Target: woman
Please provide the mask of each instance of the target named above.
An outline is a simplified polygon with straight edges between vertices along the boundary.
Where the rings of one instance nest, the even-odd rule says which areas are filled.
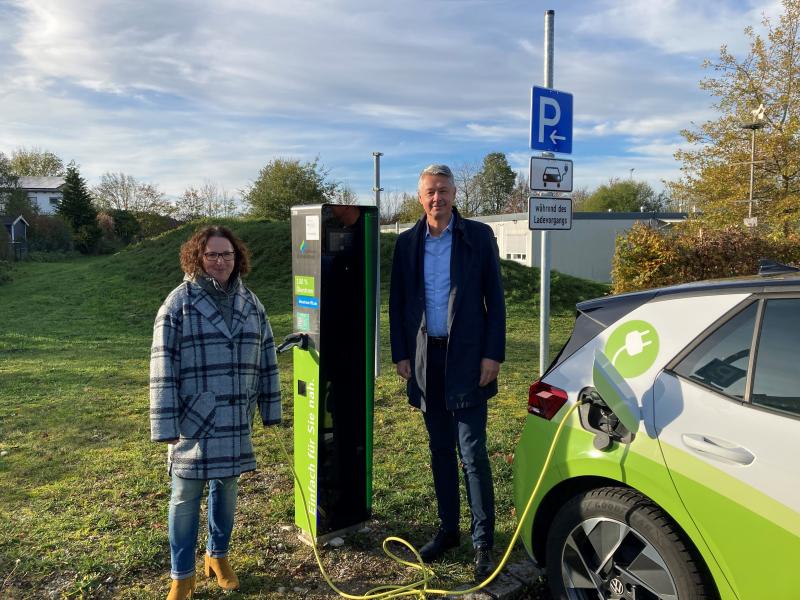
[[[168,295],[155,320],[150,370],[151,440],[168,443],[168,462],[172,483],[169,516],[172,586],[167,600],[183,600],[192,596],[195,585],[195,556],[201,498],[208,483],[208,539],[204,563],[206,577],[215,574],[219,585],[226,590],[238,589],[239,583],[227,559],[237,497],[238,475],[256,468],[250,432],[257,407],[264,426],[281,422],[280,393],[275,349],[271,329],[263,304],[239,279],[249,272],[249,251],[242,241],[225,226],[202,227],[181,247],[180,260],[185,276],[183,282]]]

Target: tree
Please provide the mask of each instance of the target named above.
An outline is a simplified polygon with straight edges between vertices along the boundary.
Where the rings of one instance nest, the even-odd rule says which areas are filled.
[[[141,237],[142,229],[140,224],[132,212],[121,210],[113,210],[108,213],[113,220],[113,230],[116,237],[125,245],[127,245],[137,240]]]
[[[647,182],[627,179],[611,178],[609,182],[598,187],[581,206],[582,210],[589,212],[638,212],[642,211],[651,212],[660,210],[660,199]]]
[[[481,170],[478,175],[481,200],[482,212],[490,214],[499,214],[503,212],[516,182],[516,175],[509,165],[505,154],[500,152],[488,153],[484,158]]]
[[[768,233],[783,236],[800,225],[800,96],[797,92],[800,81],[800,0],[783,0],[783,12],[775,25],[766,17],[762,22],[766,30],[766,38],[756,34],[751,26],[744,30],[749,40],[749,52],[740,61],[723,46],[718,61],[707,60],[703,65],[714,73],[700,82],[700,88],[707,91],[716,99],[714,105],[720,114],[719,118],[680,133],[694,147],[676,152],[675,157],[683,163],[681,179],[669,185],[674,202],[684,206],[695,206],[702,211],[701,220],[711,226],[740,225],[748,214],[749,180],[752,131],[743,130],[742,126],[748,124],[763,128],[756,130],[756,158],[752,214],[759,218],[759,228]]]
[[[453,169],[454,176],[457,189],[457,204],[460,214],[466,217],[474,216],[480,214],[481,204],[480,185],[479,176],[480,168],[478,164],[474,162],[464,162]]]
[[[10,196],[17,188],[18,182],[18,178],[13,172],[11,166],[11,162],[3,152],[0,152],[0,214],[5,214],[6,206]]]
[[[262,217],[278,221],[288,221],[290,217],[290,210],[293,205],[322,203],[332,201],[339,187],[338,183],[327,181],[328,172],[316,159],[312,162],[301,163],[299,160],[278,158],[271,161],[261,169],[258,179],[246,190],[244,199],[250,207],[250,212],[253,216]]]
[[[405,192],[401,193],[396,190],[385,195],[381,202],[381,224],[402,223],[416,222],[424,212],[417,196],[414,196]]]
[[[95,251],[102,234],[97,224],[97,212],[92,202],[92,197],[83,178],[74,162],[67,167],[63,192],[63,196],[58,208],[58,214],[64,218],[72,230],[76,249],[83,253],[90,253]]]
[[[200,191],[190,185],[179,198],[176,204],[176,212],[175,216],[182,221],[191,221],[205,216],[206,206],[206,202],[201,196]]]
[[[351,187],[348,185],[344,184],[339,187],[336,195],[335,202],[339,204],[350,205],[354,205],[358,203],[358,197]]]
[[[575,188],[571,194],[573,209],[574,212],[581,211],[585,211],[584,207],[586,203],[591,195],[587,187]]]
[[[0,194],[9,190],[17,187],[18,177],[13,171],[12,165],[10,159],[2,152],[0,152]]]
[[[21,215],[31,226],[39,212],[38,205],[31,201],[26,192],[20,188],[16,188],[4,193],[4,201],[0,207],[0,213],[15,217]]]
[[[417,221],[423,215],[424,211],[418,197],[407,193],[403,193],[396,215],[396,222],[405,223],[412,223]]]
[[[96,206],[102,210],[122,210],[136,212],[149,212],[166,215],[172,214],[174,208],[159,189],[157,184],[138,182],[135,177],[121,172],[117,173],[107,172],[101,175],[100,183],[91,190]]]
[[[528,212],[528,199],[530,196],[528,177],[522,173],[518,173],[516,179],[515,184],[509,195],[508,201],[504,208],[503,213],[515,213]]]
[[[36,147],[29,149],[21,147],[13,151],[10,159],[11,169],[14,174],[18,176],[45,176],[60,177],[65,175],[65,169],[63,160],[53,153]]]
[[[201,185],[188,187],[178,199],[175,208],[175,216],[180,219],[186,221],[204,217],[213,218],[233,216],[236,212],[236,198],[215,182],[210,180],[205,180]]]

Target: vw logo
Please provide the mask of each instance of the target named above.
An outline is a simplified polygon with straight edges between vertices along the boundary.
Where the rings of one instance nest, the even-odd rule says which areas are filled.
[[[609,590],[614,596],[618,597],[622,597],[625,591],[624,583],[618,578],[613,578],[609,583]]]

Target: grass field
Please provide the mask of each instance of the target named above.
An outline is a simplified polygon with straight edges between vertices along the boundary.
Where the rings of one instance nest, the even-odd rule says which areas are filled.
[[[16,265],[10,282],[0,288],[0,598],[164,598],[170,582],[166,523],[169,489],[164,446],[149,441],[148,400],[148,360],[153,317],[165,295],[181,281],[176,251],[191,230],[185,228],[142,243],[113,256]],[[359,594],[380,583],[409,581],[413,574],[385,558],[379,546],[385,535],[399,535],[420,546],[435,530],[436,512],[428,461],[427,441],[421,419],[406,403],[403,387],[390,362],[385,292],[382,310],[382,373],[376,384],[373,520],[369,532],[350,536],[342,548],[323,550],[323,559],[334,581],[347,590]],[[292,478],[275,436],[292,448],[291,360],[287,354],[279,359],[283,389],[284,423],[269,430],[258,428],[254,439],[260,469],[242,476],[231,558],[243,582],[240,591],[226,598],[333,597],[319,575],[311,550],[298,540],[293,523]],[[506,546],[515,524],[511,500],[511,458],[526,412],[527,388],[537,375],[538,321],[535,292],[538,283],[532,270],[510,263],[504,265],[508,312],[507,360],[501,371],[499,395],[490,403],[489,444],[497,497],[497,548]],[[289,225],[239,220],[230,223],[254,251],[253,272],[247,283],[266,305],[276,337],[281,340],[291,326]],[[551,351],[556,352],[569,334],[576,300],[602,294],[606,287],[553,274]],[[436,585],[453,587],[472,580],[472,550],[465,538],[460,550],[436,565]],[[221,598],[223,594],[217,586],[199,576],[198,598]],[[382,237],[384,293],[394,236]],[[468,512],[464,501],[462,531],[467,529]]]

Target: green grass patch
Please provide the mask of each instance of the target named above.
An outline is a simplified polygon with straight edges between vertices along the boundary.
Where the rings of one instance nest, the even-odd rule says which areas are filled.
[[[153,318],[164,297],[182,278],[177,258],[179,247],[192,230],[188,226],[141,243],[113,256],[15,264],[12,281],[0,287],[0,555],[0,598],[164,598],[168,585],[169,558],[166,525],[169,490],[164,445],[149,442],[148,399],[148,359]],[[408,581],[413,574],[384,558],[379,545],[385,535],[399,535],[420,546],[435,530],[436,514],[425,431],[421,417],[407,405],[402,384],[389,360],[387,293],[382,308],[382,373],[376,383],[374,513],[370,532],[349,537],[344,547],[322,552],[333,579],[345,589],[362,593],[378,583]],[[297,538],[293,523],[293,483],[275,435],[292,449],[291,358],[279,357],[284,403],[284,424],[253,436],[260,470],[242,476],[231,558],[242,579],[242,590],[226,598],[330,597],[308,549]],[[508,302],[508,358],[501,371],[499,395],[490,403],[489,448],[497,488],[497,548],[505,546],[516,524],[512,507],[510,459],[526,416],[527,389],[538,371],[538,278],[533,271],[512,263],[503,263]],[[247,220],[229,223],[253,250],[253,271],[247,282],[266,305],[277,338],[282,338],[291,328],[290,244],[289,225]],[[556,353],[571,331],[575,300],[603,294],[606,287],[554,274],[551,352]],[[467,541],[437,568],[437,586],[453,586],[472,580],[471,550]],[[382,285],[386,293],[394,236],[382,236]],[[200,576],[197,595],[204,598],[221,598],[225,594]],[[464,500],[462,530],[468,530],[468,508]]]

